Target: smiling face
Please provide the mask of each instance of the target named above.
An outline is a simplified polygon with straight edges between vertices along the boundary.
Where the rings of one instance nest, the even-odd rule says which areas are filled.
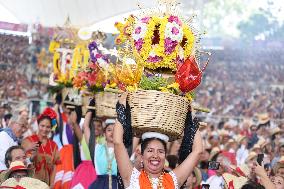
[[[38,133],[41,137],[45,138],[49,138],[48,137],[51,131],[51,122],[48,118],[44,118],[46,119],[41,119],[43,120],[39,121],[39,127],[38,125],[39,130]]]
[[[113,143],[113,134],[114,124],[113,124],[106,126],[104,134],[107,142],[112,143]]]
[[[145,148],[145,149],[142,153],[142,159],[145,171],[152,174],[157,174],[161,173],[164,167],[166,156],[166,152],[165,145],[160,141],[156,139],[152,139],[154,140],[149,141]]]

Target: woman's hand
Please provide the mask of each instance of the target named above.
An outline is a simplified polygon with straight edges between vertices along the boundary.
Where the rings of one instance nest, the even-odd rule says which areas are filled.
[[[27,144],[26,142],[25,149],[26,151],[30,151],[37,152],[38,149],[40,145],[39,146],[39,142],[28,142]]]
[[[260,183],[267,189],[275,189],[275,188],[274,184],[273,184],[268,176],[266,171],[263,166],[259,165],[256,161],[252,169],[252,173],[253,171],[260,179]]]
[[[256,175],[257,176],[261,178],[263,178],[267,177],[267,173],[264,168],[265,167],[261,166],[256,162],[255,162],[252,169],[253,171]]]
[[[201,155],[204,150],[203,149],[203,144],[201,134],[199,130],[199,128],[196,132],[195,137],[194,135],[194,140],[193,144],[192,151],[197,153]]]
[[[113,138],[114,144],[119,144],[123,143],[123,132],[124,134],[123,128],[120,122],[116,120],[115,126],[114,127]]]

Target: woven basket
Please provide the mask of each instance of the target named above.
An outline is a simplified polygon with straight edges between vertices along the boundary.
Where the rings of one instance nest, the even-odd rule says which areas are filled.
[[[118,100],[118,96],[116,93],[106,92],[103,92],[95,94],[96,106],[96,116],[99,117],[105,117],[114,118],[117,116],[116,111],[116,104]]]
[[[189,101],[183,97],[169,93],[165,93],[157,91],[151,90],[139,90],[136,92],[131,93],[128,95],[128,99],[131,109],[131,121],[133,129],[135,135],[139,137],[145,132],[154,131],[152,132],[157,132],[168,135],[171,142],[181,137],[184,129],[185,121],[187,113],[190,107]]]

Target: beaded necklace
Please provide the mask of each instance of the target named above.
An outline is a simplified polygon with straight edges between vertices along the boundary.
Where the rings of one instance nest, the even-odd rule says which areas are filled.
[[[158,179],[157,189],[164,189],[163,184],[163,177],[165,173],[163,170],[162,172]],[[154,183],[152,178],[150,178],[149,174],[148,174],[143,170],[147,176],[148,180],[150,181],[151,187],[153,189],[154,189]]]
[[[111,155],[113,156],[110,156],[109,151],[107,145],[107,144],[104,145],[105,149],[106,155],[108,166],[107,165],[107,170],[109,178],[109,189],[112,189],[112,162],[114,158],[114,154]]]

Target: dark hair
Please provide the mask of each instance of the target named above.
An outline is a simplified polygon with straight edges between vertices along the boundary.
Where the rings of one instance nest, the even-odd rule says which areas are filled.
[[[106,125],[103,129],[104,134],[105,133],[108,127],[112,125],[115,125],[115,123],[110,123],[106,124]]]
[[[11,155],[13,150],[21,149],[21,150],[25,151],[23,147],[18,145],[14,146],[11,146],[10,149],[9,147],[5,154],[5,164],[8,169],[9,167],[9,160],[11,163],[12,159],[12,155]]]
[[[166,152],[167,147],[166,146],[166,142],[158,138],[147,138],[143,140],[142,139],[141,146],[141,154],[143,155],[145,150],[150,142],[156,140],[161,142],[164,148],[165,152]]]
[[[45,119],[48,119],[49,120],[51,125],[52,125],[52,121],[50,117],[48,116],[40,116],[37,120],[37,122],[38,124]]]
[[[241,189],[265,189],[265,187],[257,183],[252,181],[248,181],[246,184],[241,187]]]
[[[5,114],[4,117],[4,121],[8,121],[6,120],[11,119],[12,115],[13,114],[7,113],[9,114]]]

